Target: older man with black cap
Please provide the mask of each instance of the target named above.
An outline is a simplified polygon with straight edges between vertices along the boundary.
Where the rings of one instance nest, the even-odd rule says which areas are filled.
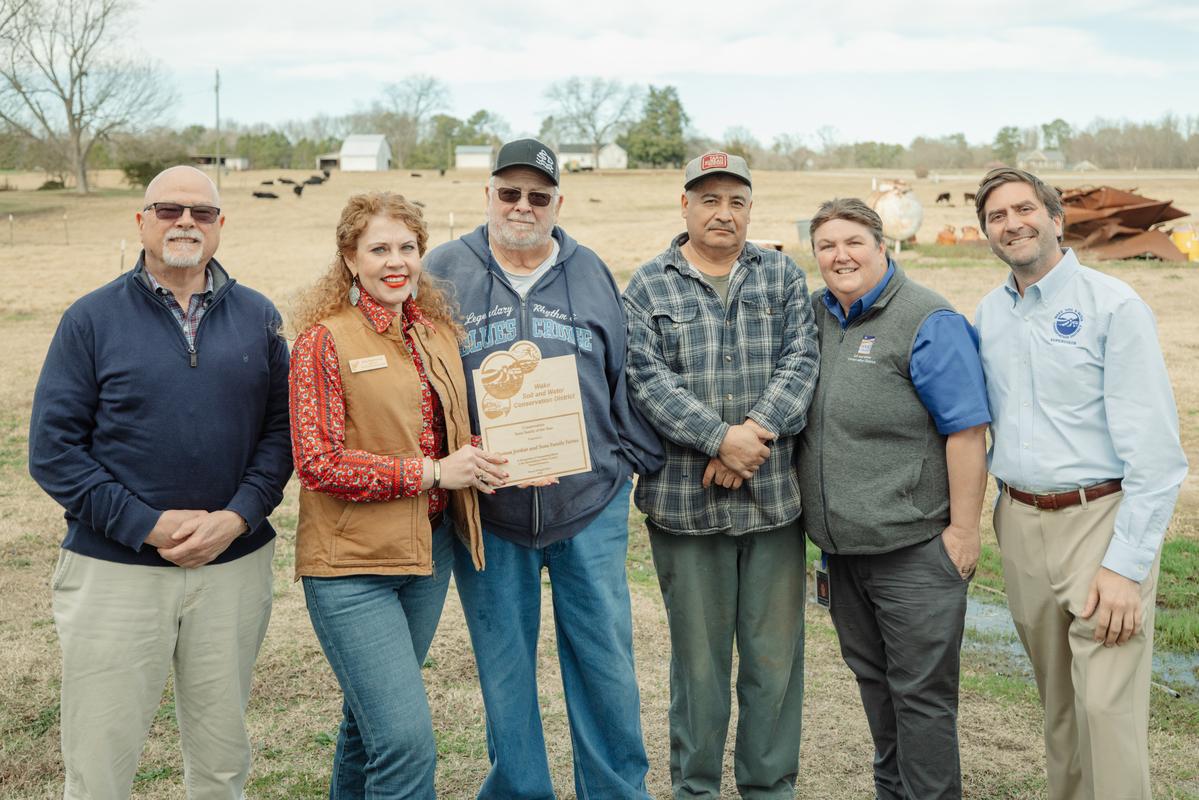
[[[632,651],[631,613],[625,566],[631,473],[654,471],[661,465],[661,447],[654,433],[629,406],[625,382],[626,330],[619,292],[607,265],[556,225],[562,203],[558,160],[552,149],[535,139],[521,139],[502,146],[485,193],[488,222],[459,239],[436,248],[425,259],[426,270],[452,284],[465,332],[461,351],[468,376],[489,355],[523,339],[535,342],[543,358],[571,356],[577,367],[592,470],[480,496],[487,570],[476,573],[465,547],[456,549],[455,577],[474,647],[485,706],[491,770],[479,793],[479,798],[554,798],[540,718],[536,673],[542,570],[547,569],[552,584],[556,632],[574,754],[576,792],[579,797],[648,798],[643,781],[647,772]],[[468,383],[473,427],[480,430],[473,387]]]
[[[735,755],[735,778],[741,797],[792,798],[798,769],[803,691],[804,539],[799,527],[800,494],[792,459],[816,381],[818,359],[813,314],[803,272],[788,256],[745,242],[752,203],[751,175],[743,157],[712,151],[687,164],[681,210],[688,229],[634,275],[624,295],[629,324],[629,385],[636,405],[660,434],[666,450],[665,468],[640,479],[634,501],[647,515],[651,547],[667,612],[672,643],[670,727],[672,784],[675,798],[718,798],[730,707],[730,675],[734,640],[740,656],[737,685],[739,711]]]

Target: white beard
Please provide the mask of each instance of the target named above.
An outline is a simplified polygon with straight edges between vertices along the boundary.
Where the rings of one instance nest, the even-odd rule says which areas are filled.
[[[199,267],[203,254],[204,235],[197,230],[186,234],[181,234],[173,236],[168,233],[164,240],[162,257],[164,264],[170,267],[185,269]],[[172,251],[171,244],[173,240],[180,238],[193,238],[198,241],[194,246],[190,246],[182,252]]]

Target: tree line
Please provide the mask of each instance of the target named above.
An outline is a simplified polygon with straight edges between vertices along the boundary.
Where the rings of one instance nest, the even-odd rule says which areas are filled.
[[[417,74],[384,86],[381,95],[359,110],[341,116],[321,115],[274,125],[225,123],[219,133],[205,126],[147,126],[144,120],[161,118],[175,98],[159,67],[137,55],[123,39],[131,9],[126,0],[0,0],[0,168],[40,170],[87,193],[89,169],[122,168],[132,183],[191,156],[220,154],[245,157],[253,168],[315,168],[318,155],[335,151],[350,133],[381,133],[388,139],[394,166],[409,169],[450,169],[458,145],[498,145],[511,136],[510,124],[497,112],[483,108],[462,119],[450,114],[450,87],[434,76]],[[813,135],[781,134],[765,145],[745,127],[732,127],[715,139],[694,130],[675,86],[643,86],[597,77],[572,77],[552,83],[543,96],[549,110],[537,133],[549,145],[587,145],[595,154],[610,141],[622,145],[634,167],[679,167],[697,154],[716,148],[742,155],[757,169],[809,169],[854,168],[936,170],[981,168],[996,162],[1015,164],[1024,150],[1059,150],[1068,165],[1085,161],[1103,169],[1190,168],[1199,165],[1199,117],[1165,116],[1151,123],[1099,119],[1078,130],[1062,119],[1027,128],[1004,126],[991,142],[970,143],[963,133],[916,138],[907,144],[877,141],[845,141],[833,126],[820,127]]]

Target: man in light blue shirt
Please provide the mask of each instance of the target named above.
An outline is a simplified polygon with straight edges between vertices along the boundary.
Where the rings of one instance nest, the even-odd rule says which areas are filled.
[[[1058,193],[1027,172],[1003,167],[985,175],[976,196],[976,210],[993,252],[1013,269],[1006,282],[983,298],[975,314],[992,415],[992,449],[988,465],[1003,489],[995,510],[995,530],[1001,547],[1010,608],[1020,636],[1032,662],[1045,711],[1048,784],[1051,798],[1095,798],[1141,798],[1150,798],[1147,734],[1154,604],[1160,547],[1188,464],[1180,446],[1177,413],[1151,310],[1126,283],[1079,264],[1074,252],[1059,245],[1064,217]]]

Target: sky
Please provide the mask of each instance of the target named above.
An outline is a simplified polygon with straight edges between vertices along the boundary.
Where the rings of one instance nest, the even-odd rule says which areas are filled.
[[[1060,117],[1078,128],[1100,118],[1154,121],[1166,113],[1199,116],[1199,4],[1191,0],[1004,0],[984,4],[966,0],[790,2],[744,0],[736,3],[613,0],[600,4],[530,0],[524,3],[345,0],[336,3],[208,0],[200,7],[144,3],[131,17],[122,48],[158,62],[179,98],[165,124],[214,124],[214,70],[221,70],[221,118],[246,124],[344,114],[368,106],[388,84],[414,74],[433,74],[450,88],[447,112],[463,118],[483,107],[504,117],[513,135],[535,134],[553,107],[544,94],[550,83],[572,76],[599,76],[638,85],[675,85],[695,132],[718,139],[735,126],[747,129],[764,144],[788,133],[815,147],[830,134],[838,141],[875,140],[908,144],[914,137],[963,133],[973,143],[990,142],[1001,126],[1033,127]]]

